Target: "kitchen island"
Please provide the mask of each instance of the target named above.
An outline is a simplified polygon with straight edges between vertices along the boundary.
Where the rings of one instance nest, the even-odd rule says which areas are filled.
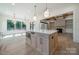
[[[30,30],[26,32],[26,42],[32,47],[38,51],[42,54],[44,55],[48,55],[55,54],[55,50],[57,49],[58,45],[57,39],[58,41],[57,36],[57,30]]]

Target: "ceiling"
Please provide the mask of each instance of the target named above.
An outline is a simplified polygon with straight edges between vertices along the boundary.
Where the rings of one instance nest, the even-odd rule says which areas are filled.
[[[21,18],[32,19],[32,18],[34,14],[34,5],[38,5],[37,6],[36,10],[37,14],[38,17],[42,16],[43,18],[43,13],[46,7],[46,4],[44,3],[34,3],[36,4],[32,3],[15,3],[15,7],[13,7],[11,3],[0,3],[0,13],[7,14],[7,15],[11,15],[12,17],[14,9],[15,9],[15,11],[16,17]],[[79,5],[76,3],[77,4],[71,3],[48,3],[47,5],[48,7],[50,12],[53,13],[54,13],[54,11],[64,10],[62,9],[69,7],[76,5]]]

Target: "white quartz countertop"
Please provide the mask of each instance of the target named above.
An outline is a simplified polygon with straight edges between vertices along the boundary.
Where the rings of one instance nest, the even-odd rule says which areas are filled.
[[[26,32],[30,31],[28,32],[35,32],[47,34],[51,34],[57,32],[57,30],[29,30]]]

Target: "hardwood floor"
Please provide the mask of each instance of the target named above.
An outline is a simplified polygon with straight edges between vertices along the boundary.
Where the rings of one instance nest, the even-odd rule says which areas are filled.
[[[58,38],[59,46],[59,50],[55,52],[55,54],[60,55],[66,55],[79,54],[79,47],[78,49],[79,45],[79,44],[74,42],[73,43],[73,39],[72,34],[69,34],[65,33],[63,34],[58,34]]]
[[[8,39],[4,40],[1,40],[0,43],[0,54],[3,55],[42,55],[40,53],[31,47],[26,43],[25,39],[11,39],[13,40],[10,39],[6,40]],[[66,55],[79,54],[79,43],[74,43],[73,41],[72,34],[69,34],[66,33],[62,34],[58,34],[58,39],[59,45],[58,49],[60,49],[56,51],[55,54],[56,55]]]
[[[26,43],[25,39],[8,39],[4,40],[1,40],[0,43],[0,55],[36,55],[41,54],[39,52],[35,50]]]

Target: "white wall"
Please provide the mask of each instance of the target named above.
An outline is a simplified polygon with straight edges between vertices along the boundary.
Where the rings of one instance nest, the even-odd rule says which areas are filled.
[[[73,37],[74,41],[79,43],[79,7],[77,7],[74,12],[74,17],[73,24],[74,22],[73,27]]]

